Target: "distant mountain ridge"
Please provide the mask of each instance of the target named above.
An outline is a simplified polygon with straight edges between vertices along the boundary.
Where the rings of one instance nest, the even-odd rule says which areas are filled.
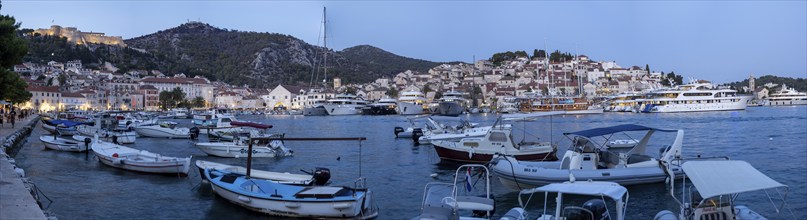
[[[75,59],[80,59],[85,62],[100,64],[104,61],[112,62],[123,70],[140,69],[156,69],[168,75],[182,73],[191,76],[199,75],[236,85],[249,85],[254,87],[269,88],[279,84],[306,85],[310,82],[313,68],[319,65],[324,48],[309,44],[295,37],[285,34],[238,31],[219,28],[200,22],[189,22],[176,27],[129,39],[123,40],[129,48],[119,48],[103,45],[89,45],[90,51],[73,45],[71,48],[55,37],[29,37],[29,47],[35,52],[28,54],[27,61],[43,61],[51,59],[62,62]],[[359,45],[339,51],[328,50],[328,79],[340,77],[343,83],[362,83],[371,81],[381,77],[391,77],[400,72],[410,70],[425,72],[443,63],[410,58],[397,55],[369,45]],[[60,56],[49,56],[55,49]],[[318,79],[322,81],[322,73]]]
[[[245,84],[262,87],[269,87],[279,84],[298,84],[310,82],[312,69],[320,63],[324,48],[309,44],[293,36],[273,33],[246,32],[222,29],[198,22],[189,22],[176,27],[151,34],[126,40],[127,45],[134,48],[142,49],[162,60],[159,66],[171,72],[182,72],[192,75],[201,75],[238,85]],[[339,77],[346,83],[363,83],[385,76],[389,77],[406,70],[425,71],[441,63],[402,57],[369,45],[361,45],[338,51],[330,50],[328,60],[328,78]]]

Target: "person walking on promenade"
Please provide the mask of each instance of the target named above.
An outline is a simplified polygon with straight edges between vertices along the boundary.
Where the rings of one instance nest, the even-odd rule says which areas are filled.
[[[10,116],[10,120],[9,120],[12,126],[13,129],[15,126],[16,115],[16,111],[12,110],[11,111]]]

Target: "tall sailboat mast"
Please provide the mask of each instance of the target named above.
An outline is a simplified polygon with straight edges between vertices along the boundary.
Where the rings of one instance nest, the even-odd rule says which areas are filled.
[[[324,72],[323,84],[323,88],[327,88],[327,68],[328,70],[327,63],[327,55],[329,51],[327,45],[327,22],[326,9],[327,8],[323,7],[323,46],[325,51],[324,52],[323,64]]]

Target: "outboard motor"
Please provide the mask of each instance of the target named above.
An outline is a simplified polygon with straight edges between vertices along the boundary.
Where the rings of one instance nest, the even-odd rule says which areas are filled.
[[[89,146],[92,141],[89,137],[85,137],[83,141],[85,145],[86,148],[87,146],[87,149],[91,149],[90,148]]]
[[[586,209],[592,212],[594,217],[594,218],[600,220],[610,220],[610,217],[607,211],[606,207],[606,203],[601,199],[592,199],[590,200],[589,200],[583,204],[582,208]]]
[[[198,137],[200,133],[200,129],[197,127],[193,127],[189,129],[190,137],[192,140],[196,140]]]
[[[421,128],[414,128],[412,132],[412,138],[415,144],[415,145],[419,145],[419,138],[424,135],[424,134]]]
[[[404,131],[404,128],[400,127],[395,127],[394,129],[394,133],[396,137],[397,138],[398,138],[398,134]]]
[[[321,186],[327,184],[331,176],[330,171],[328,168],[317,167],[312,175],[314,181],[314,185]]]

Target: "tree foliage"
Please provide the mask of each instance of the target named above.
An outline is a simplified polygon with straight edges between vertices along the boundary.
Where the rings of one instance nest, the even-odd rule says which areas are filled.
[[[20,25],[16,21],[14,17],[6,15],[0,15],[0,86],[3,86],[0,90],[0,100],[8,100],[14,103],[22,103],[30,100],[32,94],[26,90],[27,84],[19,75],[11,71],[13,65],[21,63],[23,57],[27,52],[27,48],[24,41],[17,36],[16,32]]]
[[[558,49],[550,54],[550,58],[549,58],[551,62],[557,62],[570,61],[574,59],[574,55],[570,54],[572,53],[564,52],[560,52]]]
[[[807,78],[800,78],[782,77],[771,75],[765,75],[755,79],[755,86],[759,87],[763,86],[768,83],[777,84],[774,88],[767,88],[773,92],[779,90],[784,83],[787,87],[792,88],[798,91],[803,92],[807,91]],[[745,86],[749,86],[749,82],[747,78],[746,80],[724,84],[736,88],[741,88]]]
[[[671,86],[682,85],[683,83],[683,76],[681,75],[677,75],[673,72],[669,72],[671,73],[667,73],[665,77],[661,80],[661,84],[665,86]]]
[[[159,98],[160,104],[163,110],[166,110],[178,107],[185,107],[188,105],[185,99],[185,93],[178,87],[177,87],[170,91],[163,91],[159,93]]]
[[[390,86],[392,87],[389,87],[386,93],[387,96],[394,98],[394,97],[398,97],[399,93],[398,89],[394,86]]]
[[[193,98],[191,102],[191,107],[196,108],[204,108],[205,106],[205,101],[203,97],[198,96],[194,98]]]
[[[545,58],[546,56],[546,51],[542,50],[534,49],[533,54],[532,59],[539,58]]]
[[[529,55],[524,51],[519,51],[511,52],[513,51],[508,51],[506,52],[505,52],[493,54],[490,60],[494,65],[501,65],[501,61],[513,60],[519,57],[529,58]]]

